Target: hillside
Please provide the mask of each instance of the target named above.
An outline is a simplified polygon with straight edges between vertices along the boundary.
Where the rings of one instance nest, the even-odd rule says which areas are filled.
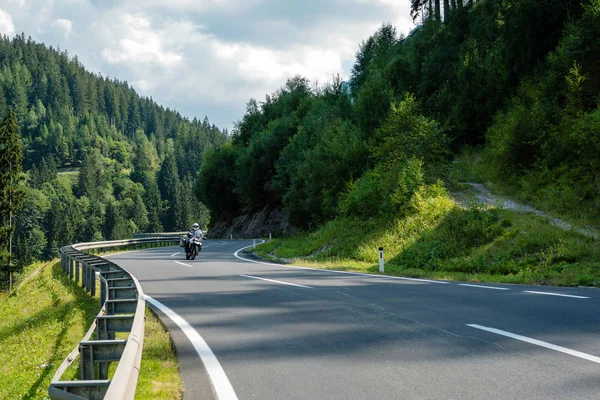
[[[597,227],[600,222],[599,152],[600,138],[600,4],[599,0],[483,0],[451,3],[441,15],[438,2],[413,1],[413,14],[423,21],[409,36],[398,35],[394,27],[386,24],[359,46],[348,90],[338,78],[317,89],[298,76],[261,102],[250,100],[245,115],[233,131],[233,140],[208,154],[196,188],[218,221],[268,208],[283,207],[291,223],[307,233],[281,245],[284,258],[316,256],[361,261],[361,237],[368,237],[367,249],[377,245],[370,238],[394,238],[414,247],[411,251],[396,242],[397,259],[416,269],[452,270],[463,262],[465,270],[502,275],[516,274],[545,262],[550,270],[567,271],[572,267],[586,275],[595,265],[595,250],[586,241],[544,228],[535,218],[515,213],[482,209],[458,210],[447,193],[461,187],[459,182],[484,182],[496,190],[531,203],[551,214]],[[594,272],[581,282],[597,282]],[[453,242],[444,236],[464,235]],[[487,252],[491,248],[502,249],[499,254]],[[526,231],[541,238],[528,238]],[[565,250],[566,243],[575,248]]]
[[[193,183],[201,166],[204,152],[225,143],[227,135],[207,120],[188,120],[175,111],[162,107],[151,99],[139,96],[128,83],[87,72],[77,58],[27,38],[22,34],[11,39],[5,36],[0,39],[0,119],[4,119],[10,107],[16,113],[23,154],[25,202],[15,219],[14,247],[17,269],[37,259],[49,259],[57,256],[59,247],[73,242],[131,237],[134,232],[182,230],[197,221],[206,226],[209,220],[208,209],[193,196]],[[5,282],[4,276],[0,276],[0,282]]]

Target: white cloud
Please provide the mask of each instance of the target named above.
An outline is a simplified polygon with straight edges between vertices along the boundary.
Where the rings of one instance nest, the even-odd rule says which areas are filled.
[[[162,66],[167,68],[172,67],[180,63],[183,57],[181,54],[166,50],[160,33],[152,29],[152,20],[143,14],[140,13],[135,15],[125,14],[114,23],[112,27],[120,34],[116,48],[103,48],[102,53],[103,57],[110,63],[114,64],[145,63],[150,63]]]
[[[215,10],[224,9],[239,12],[257,5],[264,2],[266,0],[247,0],[243,1],[235,0],[146,0],[142,2],[138,0],[124,0],[123,5],[128,9],[134,9],[139,10],[140,8],[147,9],[159,8],[164,9],[187,12],[191,11],[201,13]]]
[[[56,19],[52,24],[52,26],[57,28],[63,31],[65,35],[65,38],[68,38],[72,30],[72,23],[70,20],[66,19]]]
[[[36,40],[68,51],[71,56],[77,55],[87,69],[130,82],[143,95],[152,96],[154,100],[187,116],[203,118],[205,114],[217,125],[231,128],[232,121],[241,118],[249,98],[264,99],[265,94],[274,92],[290,77],[299,74],[322,84],[336,74],[346,78],[360,42],[373,33],[383,23],[389,22],[406,34],[412,26],[409,0],[147,0],[0,0],[1,7],[9,16],[12,32],[16,27]],[[0,11],[0,31],[6,28]]]
[[[150,83],[147,81],[143,79],[133,82],[133,86],[139,90],[142,94],[147,94],[149,90],[151,90],[155,85]]]
[[[11,15],[1,9],[0,10],[0,34],[4,34],[9,36],[13,36],[15,33],[15,29],[13,21]]]

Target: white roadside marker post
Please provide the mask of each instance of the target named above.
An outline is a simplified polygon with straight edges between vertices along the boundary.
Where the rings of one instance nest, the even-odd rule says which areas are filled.
[[[256,239],[253,239],[253,249],[256,249]]]
[[[272,235],[273,234],[269,233],[269,240],[272,240]]]
[[[379,271],[380,273],[384,273],[384,252],[383,247],[379,247]]]
[[[231,240],[233,240],[233,234],[231,234],[230,237]]]

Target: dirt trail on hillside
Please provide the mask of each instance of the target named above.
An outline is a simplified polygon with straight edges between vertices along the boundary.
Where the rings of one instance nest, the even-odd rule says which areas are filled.
[[[484,185],[478,183],[464,182],[462,183],[468,185],[472,188],[468,192],[456,193],[453,194],[455,201],[463,207],[468,207],[474,203],[481,203],[490,205],[498,208],[512,210],[527,213],[532,213],[538,216],[548,219],[552,224],[565,230],[571,230],[596,240],[600,239],[600,232],[596,229],[578,226],[566,221],[549,215],[533,207],[516,202],[508,198],[492,194]]]

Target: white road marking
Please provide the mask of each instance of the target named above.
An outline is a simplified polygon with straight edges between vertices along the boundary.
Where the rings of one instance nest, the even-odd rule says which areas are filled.
[[[179,254],[181,253],[178,252],[171,254],[170,258],[171,257],[172,257],[178,254]]]
[[[458,284],[461,286],[471,287],[478,288],[490,289],[497,290],[511,290],[507,288],[496,287],[479,285],[469,284]]]
[[[175,263],[188,267],[192,267],[192,266],[178,261],[174,261]]]
[[[335,290],[336,292],[343,295],[349,297],[353,297],[351,296],[350,295],[337,290]]]
[[[206,342],[202,337],[185,319],[163,304],[149,296],[145,295],[145,300],[160,310],[172,320],[183,332],[191,342],[202,361],[207,371],[217,396],[218,400],[238,400],[237,396],[225,372],[214,354]]]
[[[493,328],[474,324],[467,324],[467,326],[477,329],[483,330],[488,332],[518,340],[566,354],[587,360],[596,363],[600,364],[600,357],[595,356],[567,348],[524,336]]]
[[[557,296],[562,297],[576,298],[583,299],[589,299],[590,297],[583,296],[571,295],[555,293],[548,292],[528,291],[523,291],[526,293],[536,294],[545,295]]]
[[[138,252],[143,252],[151,253],[154,255],[166,254],[170,254],[171,253],[158,252],[155,250],[163,250],[159,248],[147,248],[145,249],[140,249],[136,250],[113,253],[112,253],[100,256],[102,258],[115,256],[120,255],[133,253]]]
[[[243,277],[249,278],[266,281],[281,284],[287,285],[304,288],[313,288],[313,287],[297,284],[275,280],[264,278],[254,276],[246,275],[239,275]]]
[[[129,251],[123,252],[113,253],[100,256],[102,258],[111,257],[116,255],[120,255],[132,253],[141,251],[143,250],[132,250],[134,251]]]
[[[364,276],[366,277],[377,278],[413,281],[422,282],[441,284],[447,284],[450,282],[415,278],[401,277],[371,274],[334,270],[313,268],[307,267],[293,266],[274,263],[271,263],[248,259],[239,256],[239,252],[248,248],[253,247],[253,245],[250,245],[237,250],[234,254],[235,257],[243,261],[266,265],[276,266],[286,268],[301,269],[306,270],[310,270],[322,272],[327,272],[351,275]],[[265,243],[264,239],[261,243],[256,243],[259,244]]]

